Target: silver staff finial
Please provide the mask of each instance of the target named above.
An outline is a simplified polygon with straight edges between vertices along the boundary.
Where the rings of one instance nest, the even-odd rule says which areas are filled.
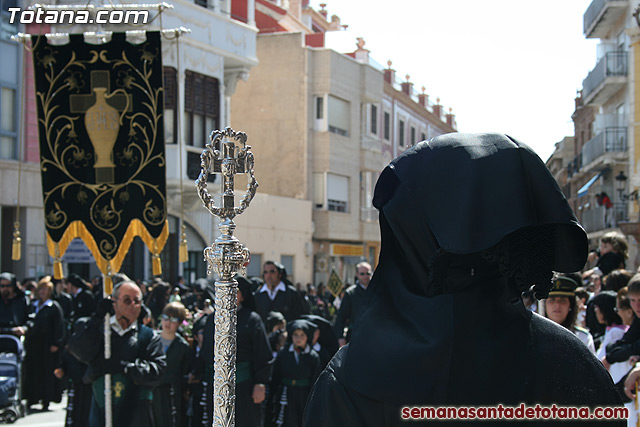
[[[220,218],[219,227],[221,234],[212,245],[204,250],[204,257],[208,264],[208,274],[214,272],[220,277],[215,283],[215,312],[214,401],[213,426],[218,427],[235,427],[235,390],[236,358],[237,296],[238,284],[234,277],[240,270],[244,270],[250,259],[249,250],[232,235],[235,229],[234,217],[244,212],[255,195],[258,185],[254,175],[254,157],[247,143],[247,135],[227,127],[224,131],[216,130],[211,133],[210,140],[201,156],[201,172],[196,183],[198,193],[206,208],[214,215]],[[210,172],[222,174],[223,181],[222,205],[217,207],[213,198],[207,190],[207,179]],[[234,176],[240,173],[248,174],[247,190],[238,207],[234,207]]]

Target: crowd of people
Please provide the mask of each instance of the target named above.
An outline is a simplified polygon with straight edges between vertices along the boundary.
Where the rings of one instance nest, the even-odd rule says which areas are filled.
[[[100,276],[89,281],[75,274],[58,281],[49,276],[19,281],[14,274],[0,273],[0,332],[18,337],[24,342],[24,362],[21,393],[29,412],[47,410],[51,402],[60,402],[65,389],[67,393],[67,425],[100,426],[105,422],[105,374],[111,375],[113,425],[160,426],[211,426],[213,413],[214,283],[208,279],[199,279],[188,285],[180,277],[173,286],[157,278],[149,282],[131,279],[122,273],[113,276],[114,287],[111,296],[104,298]],[[291,283],[283,265],[268,260],[264,265],[262,277],[245,278],[239,275],[236,389],[236,426],[301,426],[306,400],[314,381],[341,345],[347,342],[362,306],[363,295],[372,274],[371,266],[365,262],[358,264],[354,286],[347,285],[339,295],[333,297],[321,283],[318,287]],[[110,357],[106,358],[104,352],[104,317],[110,315]]]
[[[628,407],[628,426],[638,423],[637,384],[640,374],[640,273],[627,270],[628,246],[625,236],[616,231],[602,235],[597,249],[589,253],[587,237],[547,168],[528,147],[503,134],[450,134],[412,147],[381,172],[372,203],[380,211],[381,249],[375,276],[368,262],[357,263],[355,282],[334,297],[323,287],[292,285],[282,264],[267,260],[260,277],[238,277],[237,348],[235,412],[237,426],[333,427],[337,425],[404,426],[400,409],[409,405],[457,406],[538,404],[571,407]],[[106,411],[116,426],[211,426],[214,415],[214,284],[202,278],[189,285],[179,278],[174,286],[156,278],[149,283],[116,274],[112,294],[105,298],[99,278],[89,283],[75,274],[57,282],[50,277],[19,281],[12,273],[1,273],[0,284],[0,332],[24,339],[23,396],[28,407],[60,401],[63,388],[68,391],[67,425],[103,426]],[[111,388],[112,412],[106,410],[105,388]],[[624,424],[607,419],[607,426]],[[469,197],[451,198],[452,193]]]
[[[67,425],[98,426],[104,423],[104,374],[111,374],[114,403],[113,415],[116,425],[183,426],[211,426],[213,413],[213,301],[215,292],[212,280],[200,279],[188,286],[180,278],[173,287],[158,278],[150,282],[132,280],[121,274],[114,276],[115,287],[111,297],[103,298],[101,281],[96,277],[91,283],[73,273],[61,281],[48,276],[20,281],[11,273],[1,273],[0,278],[0,332],[23,338],[25,354],[21,394],[30,410],[47,410],[49,402],[60,402],[63,391],[67,390]],[[285,268],[277,262],[268,261],[263,265],[263,277],[246,278],[239,276],[237,344],[236,426],[301,426],[306,402],[314,382],[339,348],[348,342],[364,307],[364,295],[372,275],[371,265],[364,261],[357,265],[354,284],[347,286],[335,297],[322,286],[293,284],[288,280]],[[575,334],[606,368],[630,411],[629,425],[635,425],[637,414],[633,401],[625,392],[625,380],[640,377],[640,370],[631,371],[640,355],[640,276],[624,269],[628,256],[627,241],[620,233],[613,232],[602,236],[599,249],[590,254],[591,267],[580,273],[556,274],[548,298],[538,301],[532,291],[523,292],[522,300],[525,307],[546,317]],[[103,317],[111,313],[111,359],[104,358]]]

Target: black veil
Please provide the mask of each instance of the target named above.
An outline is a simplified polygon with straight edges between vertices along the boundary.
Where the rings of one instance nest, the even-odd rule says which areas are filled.
[[[552,271],[570,272],[580,270],[586,261],[588,246],[586,233],[579,224],[556,182],[544,164],[530,148],[507,136],[499,134],[448,134],[420,143],[397,158],[383,171],[376,186],[373,204],[379,209],[382,245],[379,263],[367,291],[367,306],[359,323],[363,326],[354,331],[345,363],[345,379],[348,386],[369,398],[406,405],[415,402],[465,402],[465,370],[483,385],[477,388],[479,401],[495,402],[498,396],[512,395],[515,403],[523,401],[530,374],[522,366],[531,363],[531,345],[523,331],[527,330],[531,315],[520,303],[513,303],[522,291],[533,285],[539,297],[546,296],[551,285]],[[468,365],[460,360],[465,353],[475,355]],[[498,371],[513,374],[495,376]]]

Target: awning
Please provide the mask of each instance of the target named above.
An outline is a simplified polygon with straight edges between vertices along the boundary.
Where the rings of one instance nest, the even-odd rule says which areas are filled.
[[[593,185],[600,177],[602,173],[603,172],[600,172],[593,177],[582,187],[578,190],[578,197],[582,197],[587,194],[588,190],[592,184]]]

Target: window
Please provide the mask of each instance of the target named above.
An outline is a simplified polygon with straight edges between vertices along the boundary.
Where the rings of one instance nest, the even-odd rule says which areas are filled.
[[[426,140],[426,136],[424,132],[422,133],[421,134],[421,141],[425,141]]]
[[[411,144],[412,146],[415,145],[416,141],[416,131],[415,127],[411,127]]]
[[[16,96],[16,89],[0,85],[0,158],[5,159],[17,159],[17,119],[16,111],[18,107]]]
[[[384,139],[389,140],[390,138],[390,115],[388,112],[384,112]]]
[[[330,132],[345,136],[349,136],[350,120],[350,111],[348,102],[329,95],[328,98],[328,128]]]
[[[370,130],[372,134],[377,135],[377,114],[378,114],[376,105],[371,105],[371,126]]]
[[[14,19],[14,23],[9,23],[10,15],[9,8],[18,7],[18,0],[0,0],[0,40],[10,41],[10,37],[18,32],[18,19]]]
[[[377,174],[372,171],[361,171],[360,176],[360,182],[361,186],[360,191],[360,209],[361,213],[360,218],[361,221],[374,221],[378,219],[378,212],[372,203],[374,190],[377,179]]]
[[[402,148],[405,144],[405,131],[404,127],[405,125],[404,121],[400,120],[399,123],[399,133],[398,137],[399,141],[399,144]]]
[[[342,212],[348,212],[349,178],[345,176],[337,175],[329,173],[327,176],[327,209],[331,211]]]
[[[251,253],[250,262],[246,269],[246,273],[247,277],[262,277],[262,254],[257,254]]]
[[[185,117],[187,133],[187,144],[197,147],[204,147],[208,141],[208,137],[212,130],[219,129],[219,114],[220,110],[219,93],[219,84],[217,79],[190,71],[186,71],[185,76]]]
[[[281,261],[280,259],[281,264],[285,267],[287,275],[287,277],[291,282],[294,275],[294,269],[293,271],[294,263],[294,256],[290,255],[281,255]]]
[[[17,32],[17,26],[8,25],[8,7],[16,7],[16,1],[0,0],[0,56],[5,64],[0,69],[0,159],[18,159],[18,132],[21,103],[19,93],[19,83],[22,79],[20,72],[22,46],[9,40],[9,36]]]
[[[325,205],[325,177],[324,173],[313,173],[313,199],[314,207],[318,209],[323,209]]]
[[[177,74],[175,69],[171,67],[163,67],[164,79],[164,129],[165,143],[174,144],[177,142],[176,137],[177,127],[176,129],[177,115]]]
[[[616,122],[617,120],[616,126],[620,127],[624,127],[626,124],[625,104],[623,103],[616,108]]]
[[[317,97],[316,100],[316,119],[320,120],[324,118],[324,98],[322,97]]]

